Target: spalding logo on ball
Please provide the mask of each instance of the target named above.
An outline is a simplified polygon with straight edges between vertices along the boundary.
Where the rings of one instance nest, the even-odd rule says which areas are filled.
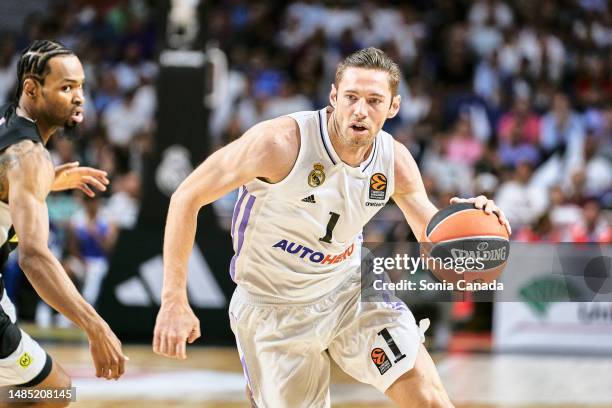
[[[486,214],[482,209],[478,209],[471,203],[461,203],[452,205],[441,210],[433,216],[426,228],[421,248],[422,255],[432,258],[428,264],[432,273],[440,280],[455,284],[459,281],[478,283],[489,283],[497,279],[503,271],[507,262],[509,254],[509,237],[506,229],[495,214]]]

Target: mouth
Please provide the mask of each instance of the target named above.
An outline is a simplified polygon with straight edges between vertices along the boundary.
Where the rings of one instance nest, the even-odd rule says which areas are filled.
[[[358,124],[352,124],[348,127],[355,133],[361,134],[363,133],[367,133],[368,129],[369,128],[365,125],[357,123]]]
[[[80,123],[83,121],[84,117],[83,113],[84,113],[82,108],[76,108],[72,113],[70,117],[71,120],[76,124]]]

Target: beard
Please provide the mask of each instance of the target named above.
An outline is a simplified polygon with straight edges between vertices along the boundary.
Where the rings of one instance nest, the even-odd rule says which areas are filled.
[[[59,136],[67,138],[68,140],[75,141],[79,139],[81,135],[81,134],[78,128],[78,124],[74,123],[75,124],[71,124],[67,121],[61,129],[57,132]]]

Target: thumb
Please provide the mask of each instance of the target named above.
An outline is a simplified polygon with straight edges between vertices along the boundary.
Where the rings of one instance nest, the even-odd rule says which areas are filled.
[[[196,325],[192,330],[187,340],[188,343],[191,344],[197,339],[201,336],[199,325]]]

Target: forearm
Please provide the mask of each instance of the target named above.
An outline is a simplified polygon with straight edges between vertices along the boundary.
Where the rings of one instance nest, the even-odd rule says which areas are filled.
[[[425,236],[423,234],[429,222],[438,210],[428,198],[425,192],[413,192],[396,198],[396,202],[402,211],[407,221],[418,240],[422,240]]]
[[[29,281],[39,295],[46,303],[65,316],[89,334],[96,331],[100,326],[101,318],[91,305],[87,303],[79,293],[59,262],[47,248],[45,250],[35,254],[20,254],[20,265]]]
[[[183,195],[179,194],[172,195],[166,223],[164,238],[163,258],[164,262],[164,275],[162,295],[162,301],[173,299],[187,300],[187,291],[186,287],[188,268],[188,262],[194,244],[197,225],[197,216],[199,211],[199,207],[194,201]]]

